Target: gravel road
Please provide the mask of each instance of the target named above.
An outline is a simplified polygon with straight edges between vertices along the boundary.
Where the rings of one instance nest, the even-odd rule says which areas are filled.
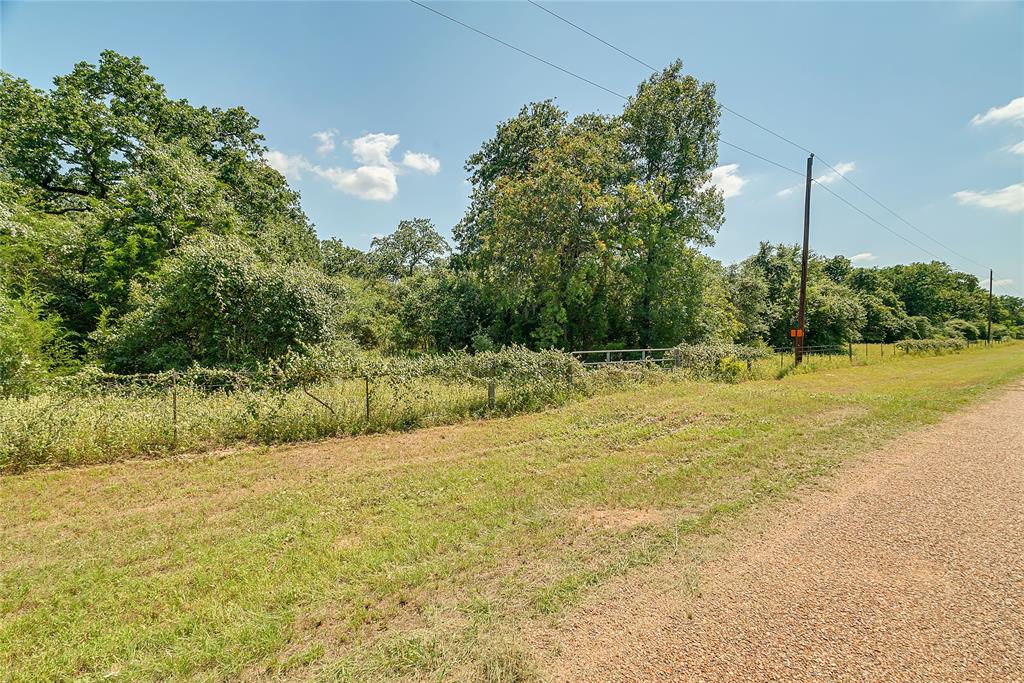
[[[560,656],[546,668],[551,681],[1024,681],[1024,384],[1017,384],[996,398],[948,418],[940,424],[902,438],[840,471],[827,487],[786,506],[765,525],[745,536],[738,546],[699,570],[699,588],[685,590],[685,572],[677,568],[639,575],[602,600],[581,609],[562,630]]]

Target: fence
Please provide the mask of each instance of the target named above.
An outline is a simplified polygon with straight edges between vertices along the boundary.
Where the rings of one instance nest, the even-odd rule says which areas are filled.
[[[265,373],[226,371],[192,371],[129,375],[84,372],[60,382],[52,391],[26,397],[0,399],[0,472],[15,472],[41,465],[69,465],[107,462],[121,458],[205,450],[242,443],[278,443],[306,441],[327,437],[452,423],[468,417],[525,412],[608,389],[633,386],[657,365],[667,370],[697,361],[717,363],[718,353],[693,358],[676,348],[586,351],[573,354],[579,361],[564,362],[564,354],[543,366],[518,365],[514,357],[500,367],[494,364],[474,368],[475,376],[453,375],[444,370],[438,375],[377,372],[338,373],[316,383],[297,383]],[[850,362],[889,360],[898,351],[894,345],[835,345],[806,347],[807,356],[849,357]],[[769,349],[747,363],[748,377],[774,375]],[[694,376],[710,376],[734,382],[742,377],[742,362],[724,363],[725,373],[702,374],[694,365]],[[780,369],[791,356],[789,349],[777,349]]]

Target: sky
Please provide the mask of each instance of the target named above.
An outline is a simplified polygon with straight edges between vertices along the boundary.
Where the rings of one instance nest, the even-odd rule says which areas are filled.
[[[986,280],[994,268],[997,293],[1024,293],[1024,3],[547,2],[538,2],[637,58],[660,68],[678,57],[696,78],[716,83],[720,103],[816,152],[815,177],[886,227],[882,227],[819,188],[812,192],[811,248],[820,253],[849,255],[861,266],[940,259]],[[141,57],[171,96],[210,106],[243,106],[260,120],[270,163],[287,175],[322,238],[335,237],[361,249],[408,217],[428,217],[448,236],[469,203],[464,160],[527,102],[551,98],[571,114],[621,112],[622,99],[461,27],[409,2],[0,2],[0,68],[43,89],[80,60],[95,62],[103,48]],[[423,2],[438,10],[626,96],[650,73],[645,67],[526,2]],[[723,143],[714,179],[726,195],[726,220],[708,254],[727,263],[744,259],[763,241],[795,243],[802,239],[803,203],[801,178]],[[804,170],[807,154],[729,113],[722,113],[720,138],[793,169]],[[840,174],[869,192],[881,206],[840,178]]]

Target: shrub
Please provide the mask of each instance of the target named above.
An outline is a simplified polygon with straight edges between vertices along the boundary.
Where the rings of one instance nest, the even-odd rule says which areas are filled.
[[[952,352],[962,350],[967,348],[967,341],[961,338],[952,338],[948,339],[923,339],[903,340],[895,345],[906,353],[927,353],[940,354],[946,352]]]
[[[749,368],[753,362],[772,357],[772,351],[768,347],[727,344],[680,344],[672,350],[675,363],[679,366],[688,370],[697,377],[707,377],[732,381],[738,377],[744,365]]]
[[[951,337],[956,337],[970,341],[976,341],[983,335],[979,332],[979,328],[975,324],[965,320],[955,318],[947,321],[944,326],[945,333]]]
[[[238,239],[207,235],[185,242],[175,257],[164,262],[146,292],[137,291],[133,297],[134,309],[97,336],[104,366],[119,372],[155,372],[174,368],[183,369],[196,364],[209,367],[249,367],[281,356],[305,344],[326,343],[337,336],[337,309],[346,295],[325,276],[303,266],[262,261],[254,250]]]
[[[8,298],[0,287],[0,396],[25,396],[38,390],[54,371],[69,363],[70,354],[59,318],[55,315],[45,316],[42,303],[31,291],[27,291],[17,298]]]

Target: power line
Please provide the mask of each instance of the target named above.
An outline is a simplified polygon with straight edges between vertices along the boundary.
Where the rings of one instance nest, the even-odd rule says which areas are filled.
[[[887,231],[903,240],[913,246],[932,256],[940,261],[944,261],[941,257],[890,228],[837,193],[828,188],[826,185],[814,178],[813,183],[856,211]]]
[[[546,65],[627,101],[628,97],[611,89],[597,83],[579,74],[562,67],[526,50],[522,49],[503,40],[452,17],[417,0],[408,0],[418,6],[476,33]]]
[[[974,259],[959,252],[913,224],[851,180],[818,155],[819,161],[834,172],[841,178],[882,208],[915,231],[962,259],[984,268],[988,267]],[[594,34],[568,19],[532,0],[528,0],[531,4],[602,43],[652,71],[657,72],[656,68],[626,51]],[[811,150],[725,105],[719,102],[719,106],[725,111],[768,133],[798,149],[810,154]]]
[[[630,53],[603,39],[568,19],[533,0],[527,0],[530,4],[591,37],[655,73],[660,70]],[[777,132],[732,109],[719,102],[721,109],[745,121],[787,143],[809,154],[813,152],[812,151]]]
[[[763,156],[744,148],[719,138],[719,142],[733,148],[773,165],[781,169],[797,175],[803,177],[804,173]]]
[[[563,73],[602,90],[628,102],[628,97],[575,72],[553,63],[529,51],[522,49],[499,38],[463,22],[447,14],[416,0],[408,0],[412,3],[458,25],[559,71]],[[739,146],[719,138],[720,142],[780,168],[803,176],[800,172]],[[584,30],[584,32],[598,40],[602,39]],[[559,16],[534,3],[538,7],[554,15]],[[645,63],[648,68],[654,69]]]
[[[655,72],[659,70],[644,61],[608,42],[573,22],[538,3],[533,0],[528,0],[532,5],[582,32],[639,64]]]
[[[896,218],[920,234],[926,237],[933,242],[941,246],[951,253],[966,261],[973,263],[978,266],[984,268],[989,267],[955,250],[914,225],[862,188],[855,182],[847,178],[845,174],[841,173],[826,161],[821,160],[822,163],[834,172],[843,180],[852,186]]]
[[[416,5],[458,25],[561,72],[626,101],[628,97],[588,78],[496,37],[416,0],[408,0]],[[851,180],[826,161],[818,157],[823,164],[870,199],[913,229],[952,253],[983,268],[987,267],[953,249],[912,224]],[[870,220],[897,237],[940,261],[945,261],[940,256],[893,230],[815,179],[817,185]],[[528,0],[531,4],[649,69],[653,72],[657,72],[656,68],[532,0]],[[811,153],[809,149],[719,102],[722,109],[804,152]],[[788,172],[803,176],[802,172],[720,138],[719,142]]]

